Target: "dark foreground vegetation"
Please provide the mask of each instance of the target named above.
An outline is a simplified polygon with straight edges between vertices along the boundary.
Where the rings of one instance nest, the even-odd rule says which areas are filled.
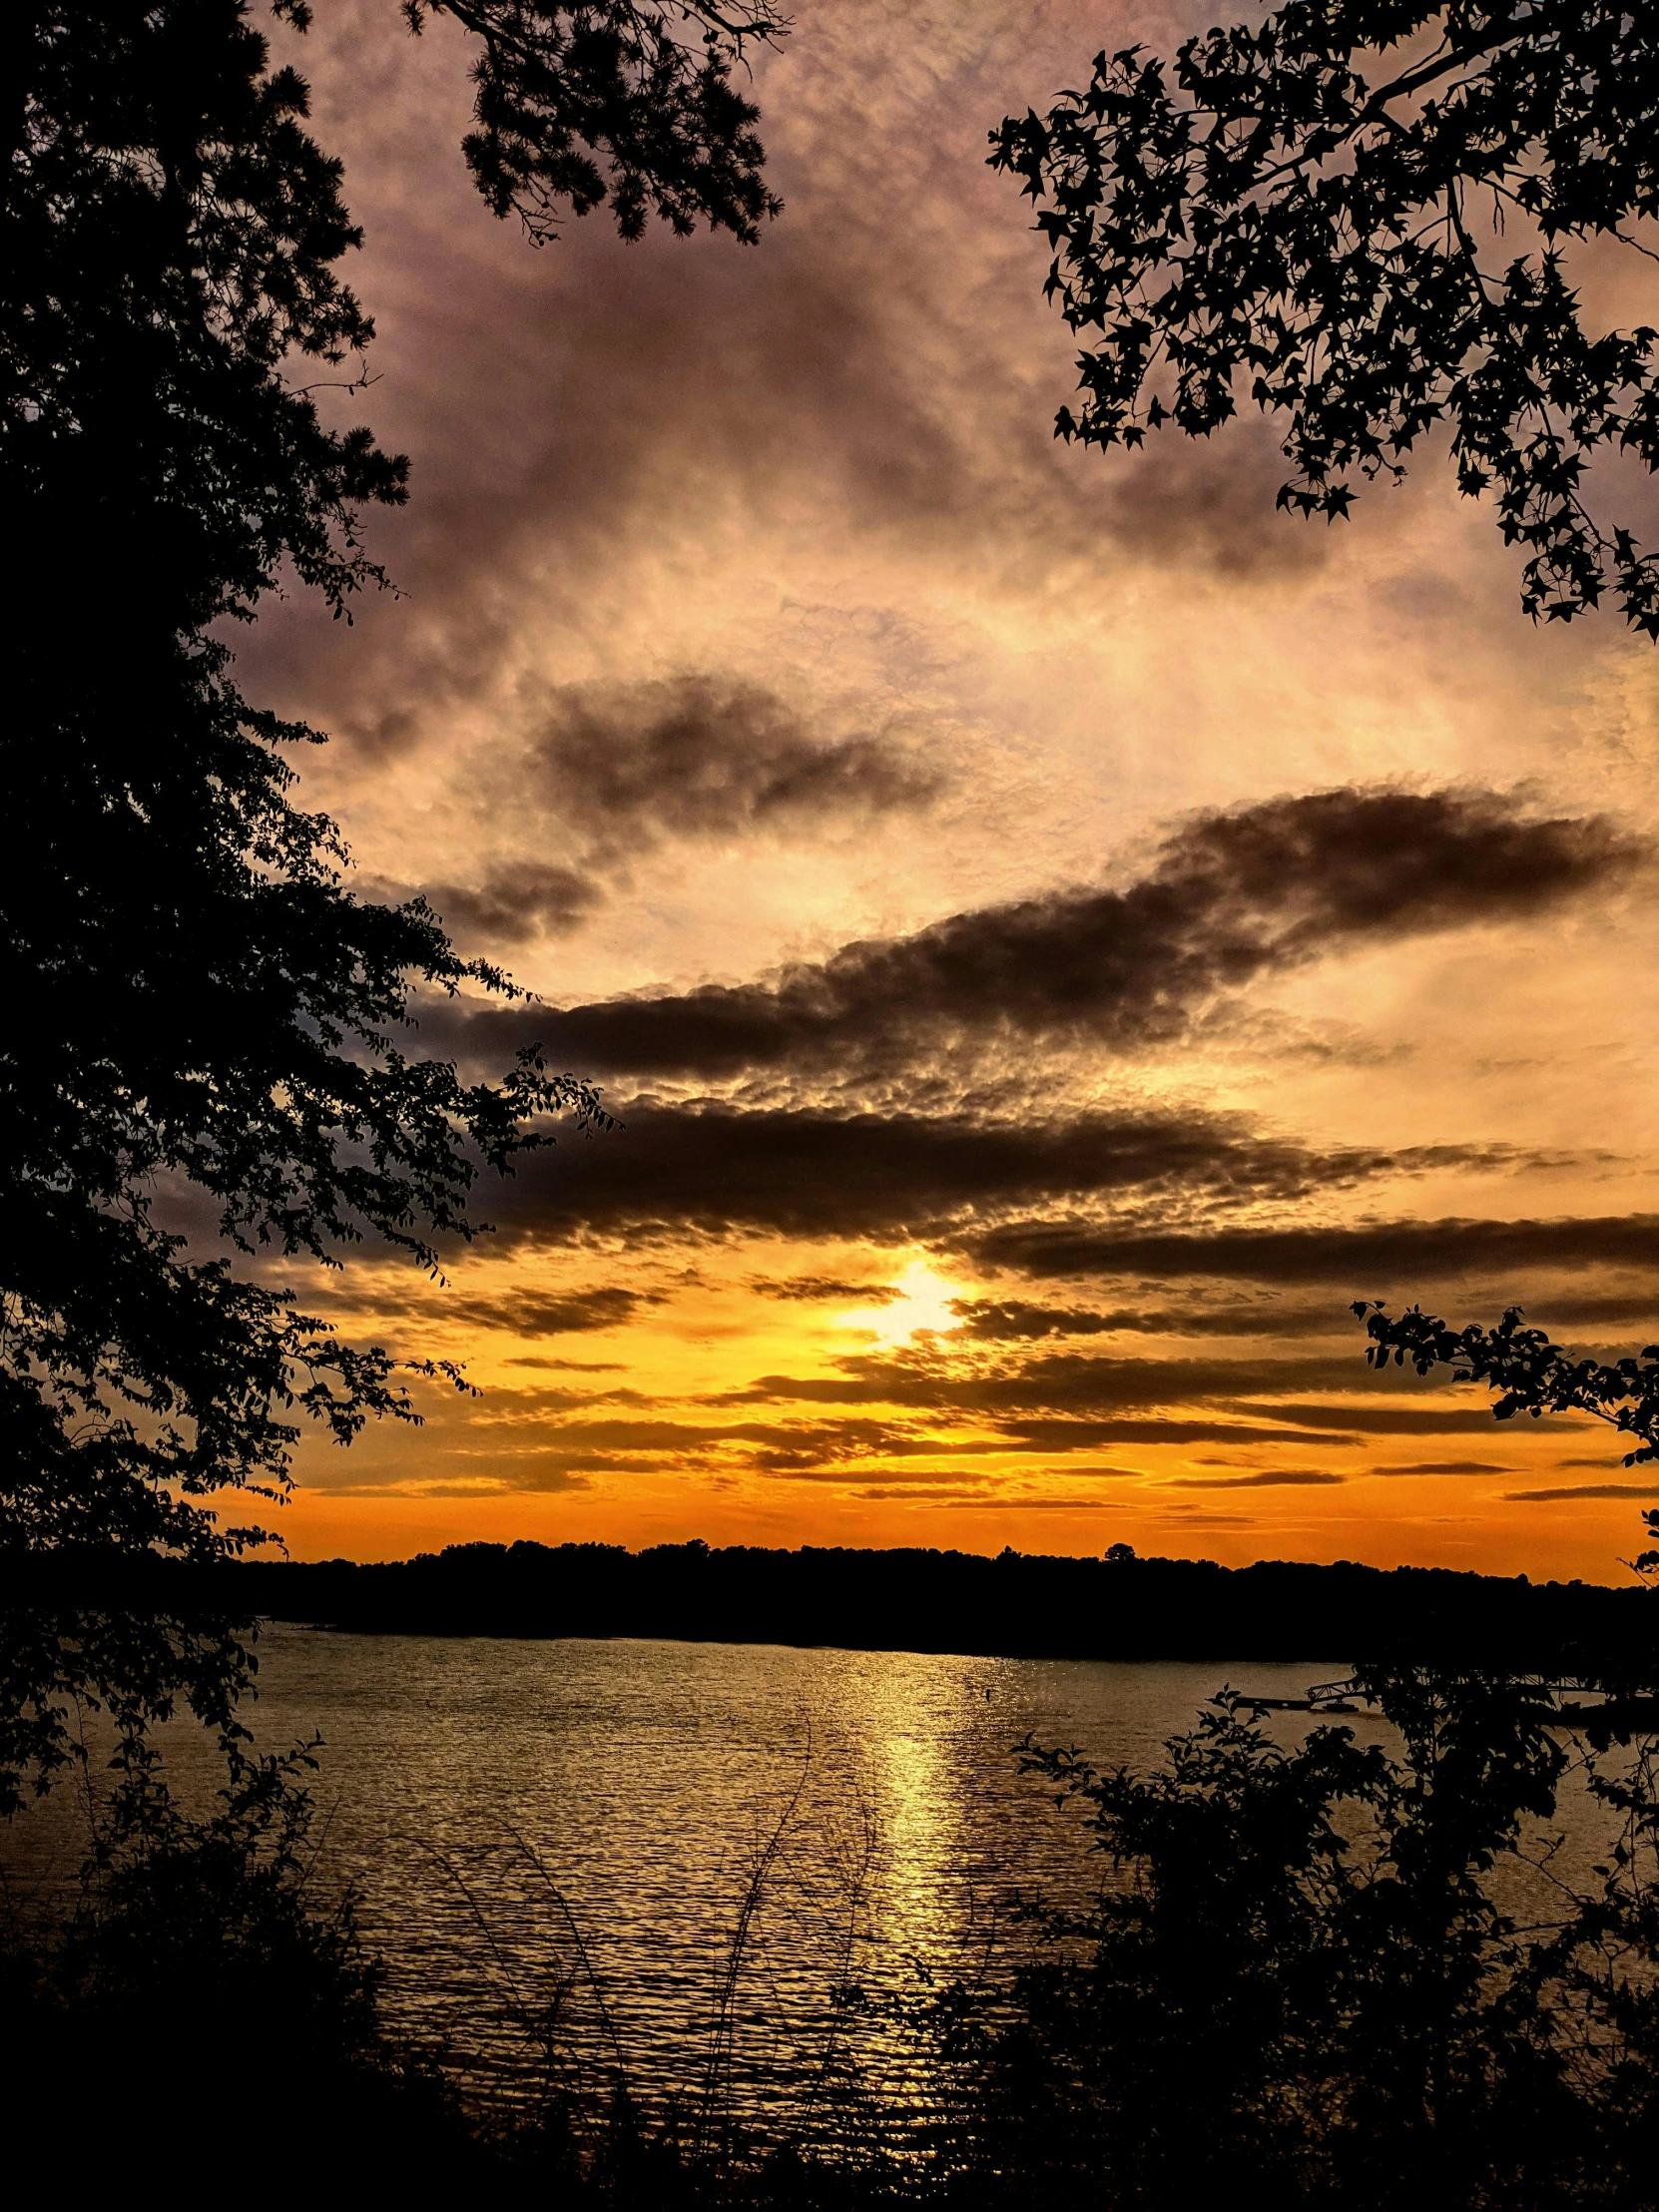
[[[698,1541],[631,1552],[622,1546],[471,1543],[389,1564],[251,1562],[225,1572],[220,1585],[235,1610],[352,1630],[517,1636],[625,1636],[1070,1658],[1346,1661],[1357,1650],[1576,1671],[1590,1653],[1599,1666],[1619,1654],[1639,1669],[1654,1646],[1654,1616],[1643,1591],[1441,1570],[1267,1561],[1236,1570],[1209,1561],[1108,1555],[1105,1559],[908,1549],[711,1547]]]

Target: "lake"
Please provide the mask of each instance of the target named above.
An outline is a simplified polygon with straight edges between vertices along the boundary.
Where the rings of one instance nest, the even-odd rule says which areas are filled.
[[[563,2061],[587,2084],[620,2071],[643,2097],[696,2099],[713,2064],[757,2118],[820,2070],[846,2030],[833,1992],[850,1979],[880,2000],[910,1997],[1030,1937],[1009,1912],[1017,1892],[1080,1898],[1091,1882],[1085,1836],[1013,1754],[1021,1738],[1078,1745],[1099,1764],[1149,1765],[1222,1683],[1282,1696],[1346,1671],[1328,1657],[1295,1666],[1064,1662],[668,1642],[356,1636],[275,1625],[261,1637],[261,1696],[253,1717],[262,1749],[320,1732],[323,1838],[313,1878],[323,1892],[356,1889],[363,1935],[385,1959],[391,2019],[441,2043],[479,2088],[524,2082],[531,2040],[554,2007]],[[25,1892],[72,1856],[76,1816],[68,1793],[20,1821],[9,1850]],[[858,2028],[860,2063],[891,2092],[908,2064],[903,2039],[875,2017]],[[1301,1716],[1275,1717],[1286,1741],[1307,1725]],[[1382,1725],[1360,1715],[1349,1723],[1374,1740]],[[205,1772],[183,1742],[169,1759]]]

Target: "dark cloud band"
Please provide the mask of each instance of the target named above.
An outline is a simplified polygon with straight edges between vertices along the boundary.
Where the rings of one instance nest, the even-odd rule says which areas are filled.
[[[1647,848],[1600,818],[1532,820],[1493,793],[1340,790],[1199,817],[1169,836],[1150,872],[1126,889],[1070,891],[960,914],[908,937],[851,943],[822,963],[798,965],[767,981],[597,1002],[553,1014],[497,1009],[437,1019],[436,1030],[473,1058],[500,1062],[526,1041],[591,1074],[723,1079],[762,1069],[904,1065],[922,1050],[998,1037],[1084,1040],[1126,1054],[1177,1042],[1215,1002],[1269,973],[1296,968],[1344,944],[1385,942],[1410,934],[1532,915],[1623,879]]]
[[[953,1236],[999,1265],[1024,1266],[1022,1239],[1030,1240],[1040,1274],[1043,1236],[1104,1239],[1099,1225],[1018,1223],[998,1233],[975,1226],[989,1216],[1137,1194],[1183,1205],[1297,1201],[1392,1176],[1451,1166],[1472,1170],[1508,1160],[1476,1149],[1321,1152],[1258,1136],[1242,1119],[1101,1112],[1050,1121],[984,1121],[965,1114],[837,1113],[825,1109],[745,1109],[717,1100],[673,1106],[625,1100],[621,1132],[529,1155],[512,1182],[488,1194],[490,1213],[504,1237],[560,1239],[629,1227],[720,1234],[734,1229],[823,1238]],[[1095,1272],[1093,1251],[1074,1269],[1059,1265],[1053,1272]]]
[[[1144,1276],[1169,1281],[1211,1278],[1279,1285],[1332,1284],[1355,1296],[1415,1296],[1425,1287],[1480,1273],[1513,1283],[1523,1271],[1623,1269],[1651,1274],[1659,1270],[1659,1215],[1510,1221],[1466,1219],[1261,1230],[1220,1227],[1206,1235],[1116,1233],[1085,1222],[1030,1221],[994,1227],[966,1241],[978,1261],[1036,1278]]]

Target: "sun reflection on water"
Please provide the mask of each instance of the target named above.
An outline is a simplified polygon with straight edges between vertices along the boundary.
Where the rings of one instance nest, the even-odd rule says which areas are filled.
[[[941,1875],[956,1854],[958,1820],[954,1777],[947,1774],[936,1735],[910,1693],[917,1687],[914,1668],[897,1664],[881,1684],[878,1695],[879,1736],[875,1748],[878,1757],[883,1879],[877,1903],[879,1936],[895,1954],[922,1957],[934,1950],[940,1935]]]

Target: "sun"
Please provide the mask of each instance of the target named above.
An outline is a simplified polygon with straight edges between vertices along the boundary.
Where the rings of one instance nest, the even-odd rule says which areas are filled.
[[[952,1302],[962,1295],[960,1287],[938,1276],[926,1263],[914,1262],[890,1286],[897,1295],[880,1307],[860,1308],[842,1318],[866,1330],[883,1344],[903,1344],[922,1331],[943,1331],[959,1326]]]

